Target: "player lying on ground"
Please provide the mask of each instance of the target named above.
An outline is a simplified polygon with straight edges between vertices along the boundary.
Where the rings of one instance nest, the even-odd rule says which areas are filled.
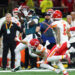
[[[60,49],[57,48],[57,45],[56,45],[50,50],[47,49],[40,44],[37,46],[38,40],[36,39],[32,39],[30,42],[31,47],[34,48],[34,49],[29,48],[31,49],[29,51],[30,55],[34,56],[33,52],[34,53],[37,54],[37,55],[42,57],[43,59],[44,60],[37,62],[41,64],[40,66],[44,68],[48,68],[49,67],[45,66],[47,62],[50,62],[55,61],[56,63],[64,74],[68,74],[64,67],[63,66],[60,60],[65,58],[69,59],[68,60],[70,64],[70,57],[67,55],[55,55],[60,52]],[[57,51],[57,49],[58,49],[58,50]],[[61,51],[61,53],[62,53],[62,52]]]

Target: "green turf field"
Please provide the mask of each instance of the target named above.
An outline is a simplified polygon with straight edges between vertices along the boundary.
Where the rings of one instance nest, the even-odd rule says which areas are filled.
[[[57,74],[54,72],[0,72],[0,75],[64,75],[62,74]],[[70,73],[69,71],[69,75],[75,75],[75,71],[71,71]]]

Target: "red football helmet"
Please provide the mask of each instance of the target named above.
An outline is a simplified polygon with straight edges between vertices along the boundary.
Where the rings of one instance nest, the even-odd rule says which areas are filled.
[[[18,17],[18,8],[14,8],[13,11],[14,12],[12,12],[14,17]]]
[[[38,39],[33,39],[30,41],[30,45],[33,47],[37,47],[40,43]]]
[[[53,13],[52,18],[57,19],[61,19],[62,17],[62,12],[59,10],[55,10]]]
[[[18,8],[14,8],[13,11],[14,12],[18,12]]]
[[[53,13],[55,11],[52,9],[48,9],[48,11],[49,13]]]

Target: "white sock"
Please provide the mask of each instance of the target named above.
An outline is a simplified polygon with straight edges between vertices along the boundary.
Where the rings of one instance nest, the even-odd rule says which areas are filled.
[[[47,64],[40,64],[40,67],[52,70],[53,71],[57,72],[57,70],[53,67]]]
[[[53,61],[57,61],[65,58],[67,56],[65,55],[59,55],[61,56],[56,56],[48,57],[47,60],[48,62]]]
[[[62,63],[59,61],[57,65],[58,65],[58,66],[64,74],[67,73],[67,72]]]
[[[20,51],[24,49],[25,47],[26,49],[26,45],[25,45],[21,43],[16,47],[15,52],[15,60],[16,58],[15,67],[16,67],[20,66],[21,58],[21,56]]]
[[[19,66],[20,66],[21,55],[20,52],[16,52],[15,55],[15,60],[16,58],[15,64],[15,68]]]

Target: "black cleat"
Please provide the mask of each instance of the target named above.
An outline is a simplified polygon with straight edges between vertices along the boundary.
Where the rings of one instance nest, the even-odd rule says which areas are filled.
[[[17,67],[13,69],[11,69],[12,72],[16,72],[16,71],[20,70],[20,66]]]

